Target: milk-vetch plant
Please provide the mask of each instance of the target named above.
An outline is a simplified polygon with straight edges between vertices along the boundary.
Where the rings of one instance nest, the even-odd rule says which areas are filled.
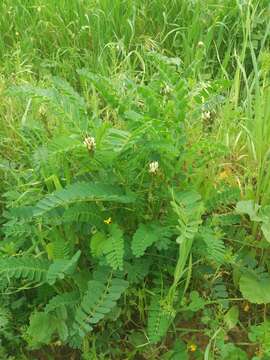
[[[269,207],[269,33],[269,0],[154,1],[108,0],[95,1],[5,0],[0,3],[0,60],[0,348],[0,359],[124,359],[213,359],[222,360],[255,358],[266,360],[269,349],[268,333],[270,212]]]

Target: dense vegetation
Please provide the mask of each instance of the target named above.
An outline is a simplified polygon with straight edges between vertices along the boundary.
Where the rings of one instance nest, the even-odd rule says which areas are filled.
[[[226,360],[270,360],[270,148],[270,6],[267,0],[1,0],[0,5],[0,270],[0,358],[12,360],[41,359],[97,359]]]

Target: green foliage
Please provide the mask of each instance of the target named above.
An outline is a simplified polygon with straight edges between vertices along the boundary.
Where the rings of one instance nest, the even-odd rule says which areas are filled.
[[[240,214],[248,214],[251,221],[256,221],[260,220],[260,219],[257,214],[259,207],[257,204],[255,204],[253,200],[248,200],[246,201],[239,201],[236,206],[236,212]]]
[[[73,292],[69,292],[60,294],[53,297],[48,303],[45,308],[45,312],[51,312],[61,307],[73,306],[77,304],[79,297],[80,297],[78,292],[74,291]]]
[[[78,70],[78,74],[83,77],[88,79],[98,90],[102,95],[107,103],[114,108],[117,108],[119,105],[119,100],[116,91],[111,85],[109,81],[106,77],[100,76],[96,74],[90,72],[84,69],[80,69],[82,70]]]
[[[13,278],[18,279],[26,279],[32,282],[44,282],[46,279],[49,263],[46,261],[37,258],[29,257],[22,257],[4,258],[0,260],[0,274],[2,278],[8,277],[9,279]]]
[[[95,205],[88,203],[80,203],[72,205],[68,208],[66,210],[65,208],[63,213],[58,214],[58,213],[54,214],[53,220],[50,216],[50,221],[55,221],[56,224],[60,224],[64,223],[68,224],[73,223],[91,223],[96,225],[100,225],[101,224],[103,219],[102,220],[101,214],[97,213],[96,209],[96,205]]]
[[[233,204],[238,200],[240,196],[240,192],[238,188],[231,188],[230,186],[217,192],[216,194],[212,194],[209,198],[206,203],[207,207],[208,210],[212,211],[221,207],[225,207],[229,205]]]
[[[190,296],[190,304],[188,305],[188,309],[194,312],[196,312],[202,309],[203,309],[206,304],[206,301],[201,297],[197,291],[191,291]]]
[[[68,259],[71,251],[70,246],[71,248],[71,244],[66,242],[62,237],[58,237],[46,245],[46,249],[49,258],[54,260],[57,259]]]
[[[56,321],[57,321],[54,317],[49,314],[41,312],[37,312],[32,314],[30,318],[30,324],[26,334],[29,345],[33,348],[38,348],[44,344],[48,344],[51,342],[52,336],[56,329]]]
[[[32,349],[36,349],[41,347],[43,345],[48,345],[52,340],[54,335],[57,333],[61,341],[66,341],[68,336],[68,330],[65,321],[57,316],[44,312],[34,312],[30,318],[30,323],[25,335],[25,337],[29,345]]]
[[[175,198],[175,202],[172,202],[172,205],[178,217],[178,229],[180,233],[176,241],[179,244],[183,243],[186,239],[191,243],[193,241],[194,237],[198,231],[199,226],[202,222],[201,217],[204,208],[202,203],[198,202],[200,199],[200,195],[192,192],[189,192],[178,195],[178,193]]]
[[[135,257],[138,257],[143,256],[147,248],[151,246],[152,244],[158,240],[160,235],[159,231],[160,229],[154,224],[140,224],[138,228],[133,236],[132,243],[131,248],[132,246],[132,251]]]
[[[207,229],[209,231],[202,231],[200,235],[206,246],[205,253],[206,258],[215,263],[219,265],[223,264],[224,263],[225,253],[225,246],[223,241],[218,233],[215,234]]]
[[[191,254],[193,242],[194,238],[198,231],[199,227],[202,223],[202,214],[204,210],[204,204],[200,201],[201,199],[200,195],[195,192],[184,192],[175,197],[173,196],[173,200],[171,203],[173,209],[177,216],[178,224],[176,228],[180,234],[176,239],[176,243],[179,244],[179,254],[174,274],[174,281],[172,286],[170,290],[173,294],[168,294],[171,296],[170,303],[174,299],[176,288],[183,275],[185,271],[185,267],[189,258],[191,262]],[[186,279],[189,281],[189,278]]]
[[[55,260],[50,266],[47,273],[47,282],[51,285],[52,285],[59,279],[63,280],[66,275],[70,275],[74,272],[81,253],[80,251],[76,251],[78,252],[69,260],[62,259],[60,260]]]
[[[70,204],[75,203],[89,201],[105,201],[125,203],[132,202],[134,197],[128,196],[123,194],[114,187],[107,185],[98,184],[90,183],[84,183],[82,182],[73,184],[62,190],[57,191],[47,196],[38,202],[34,208],[33,213],[35,217],[44,215],[46,213],[58,207],[62,206],[66,206]]]
[[[172,350],[170,352],[168,359],[173,360],[177,360],[181,358],[183,360],[188,360],[188,352],[186,344],[182,341],[176,340]],[[168,358],[166,356],[165,354],[164,360]]]
[[[228,330],[230,330],[236,326],[239,320],[239,308],[236,306],[232,306],[225,315],[224,317],[224,321]]]
[[[268,320],[266,320],[266,321],[260,324],[251,326],[250,329],[248,336],[250,341],[253,343],[259,344],[260,348],[261,348],[262,352],[265,356],[269,356],[270,352],[270,345],[269,338],[270,328],[270,324]]]
[[[261,230],[265,238],[269,243],[270,241],[270,234],[269,221],[270,217],[269,206],[262,207],[254,202],[253,200],[249,200],[245,201],[241,201],[237,203],[236,210],[239,214],[245,214],[249,215],[250,220],[254,222],[260,223],[261,227]]]
[[[100,232],[96,232],[91,238],[90,243],[90,247],[92,256],[94,257],[98,257],[102,256],[103,253],[106,246],[107,241],[107,237],[105,233]],[[121,261],[121,256],[120,258],[120,263]]]
[[[0,359],[66,358],[115,360],[122,359],[221,359],[267,359],[269,355],[268,313],[269,293],[270,192],[269,149],[270,125],[269,56],[270,33],[268,0],[240,1],[223,0],[222,4],[216,0],[151,1],[109,0],[95,1],[7,0],[1,2],[0,91]]]
[[[260,273],[253,271],[249,270],[240,277],[239,284],[240,289],[243,295],[246,299],[252,303],[261,304],[266,304],[270,302],[270,277],[268,273]]]
[[[124,256],[124,241],[123,232],[120,227],[116,224],[109,224],[109,234],[107,235],[102,232],[97,232],[91,237],[90,244],[91,253],[93,257],[101,258],[104,255],[108,264],[115,270],[120,269],[118,270],[123,270]]]
[[[147,330],[150,343],[154,344],[158,342],[163,338],[167,331],[175,315],[172,313],[172,309],[167,308],[165,304],[163,306],[162,299],[154,298],[153,299],[150,306],[148,310],[149,315],[148,320],[148,326]]]
[[[222,344],[220,351],[219,359],[222,360],[228,360],[232,359],[239,360],[247,360],[248,358],[248,356],[246,352],[240,348],[231,343],[225,343],[227,344]]]
[[[125,263],[125,268],[127,272],[127,278],[130,284],[131,283],[141,283],[146,276],[148,275],[150,268],[150,267],[153,262],[153,260],[152,259],[148,257],[149,258],[134,259],[132,263],[128,262]]]
[[[88,282],[87,290],[82,299],[82,302],[76,310],[72,331],[74,337],[83,339],[85,335],[91,331],[94,325],[98,323],[107,314],[115,307],[116,303],[129,284],[124,280],[113,276],[113,273],[104,270],[93,279]]]
[[[110,228],[110,234],[104,245],[104,251],[108,264],[115,270],[123,270],[124,243],[123,233],[122,231],[117,224],[112,224]]]
[[[12,323],[12,317],[10,312],[8,308],[2,305],[0,308],[0,328],[1,342],[3,341],[11,338],[13,334],[12,333],[11,327]]]

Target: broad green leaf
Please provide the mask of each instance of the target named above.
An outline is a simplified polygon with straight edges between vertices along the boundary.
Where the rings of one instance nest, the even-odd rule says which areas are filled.
[[[264,222],[261,227],[261,229],[265,238],[269,243],[270,241],[270,220],[269,218],[269,222]]]
[[[133,330],[129,336],[128,337],[129,342],[135,347],[141,346],[147,343],[147,340],[145,334],[141,331],[139,331]]]
[[[259,304],[266,304],[270,302],[270,276],[267,274],[261,274],[259,275],[254,272],[249,271],[243,274],[240,279],[239,284],[242,294],[249,302]]]
[[[230,330],[236,326],[238,322],[239,316],[239,310],[237,306],[235,305],[234,307],[233,305],[225,315],[224,317],[224,321],[226,325],[228,330]]]
[[[260,207],[257,203],[256,205],[253,200],[247,200],[243,201],[239,201],[236,206],[236,209],[235,209],[238,214],[247,214],[250,218],[251,221],[261,221],[261,217],[259,216],[258,215],[258,211]]]

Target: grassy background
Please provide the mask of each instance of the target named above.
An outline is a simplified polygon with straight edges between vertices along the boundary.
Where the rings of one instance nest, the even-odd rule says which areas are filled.
[[[0,64],[0,134],[1,138],[0,153],[5,157],[27,157],[29,145],[22,130],[22,125],[27,105],[7,96],[6,91],[9,86],[22,83],[45,84],[52,74],[66,80],[87,97],[88,88],[82,81],[75,70],[82,68],[86,68],[100,74],[109,75],[117,79],[125,74],[140,79],[148,79],[152,74],[151,52],[157,52],[176,59],[181,65],[183,78],[187,79],[191,87],[210,85],[214,90],[221,87],[225,98],[223,109],[215,123],[216,136],[232,148],[236,155],[241,157],[243,148],[248,143],[249,171],[256,173],[256,177],[263,177],[265,164],[263,159],[268,150],[268,141],[265,135],[269,130],[269,124],[264,119],[268,116],[269,108],[266,101],[270,62],[269,57],[270,8],[267,0],[223,0],[210,0],[206,2],[201,0],[137,1],[125,0],[57,1],[43,0],[3,0],[0,5]],[[95,100],[89,98],[92,107]],[[253,104],[255,96],[257,107]]]
[[[269,25],[267,21],[269,14],[268,1],[210,0],[206,2],[200,0],[180,1],[173,0],[167,1],[116,0],[112,2],[108,0],[96,1],[40,1],[3,0],[0,9],[2,15],[0,24],[1,40],[0,56],[2,65],[2,73],[6,75],[17,74],[22,72],[31,73],[39,78],[49,73],[56,73],[74,81],[76,68],[85,66],[107,74],[112,72],[119,66],[124,66],[131,70],[141,70],[145,52],[151,50],[160,51],[170,56],[179,56],[185,70],[192,75],[200,76],[201,72],[210,76],[223,74],[231,79],[237,66],[235,55],[239,56],[242,62],[246,59],[245,55],[248,41],[252,41],[258,54],[266,44]],[[198,42],[203,42],[204,46],[198,47]],[[247,61],[246,65],[251,66]]]

